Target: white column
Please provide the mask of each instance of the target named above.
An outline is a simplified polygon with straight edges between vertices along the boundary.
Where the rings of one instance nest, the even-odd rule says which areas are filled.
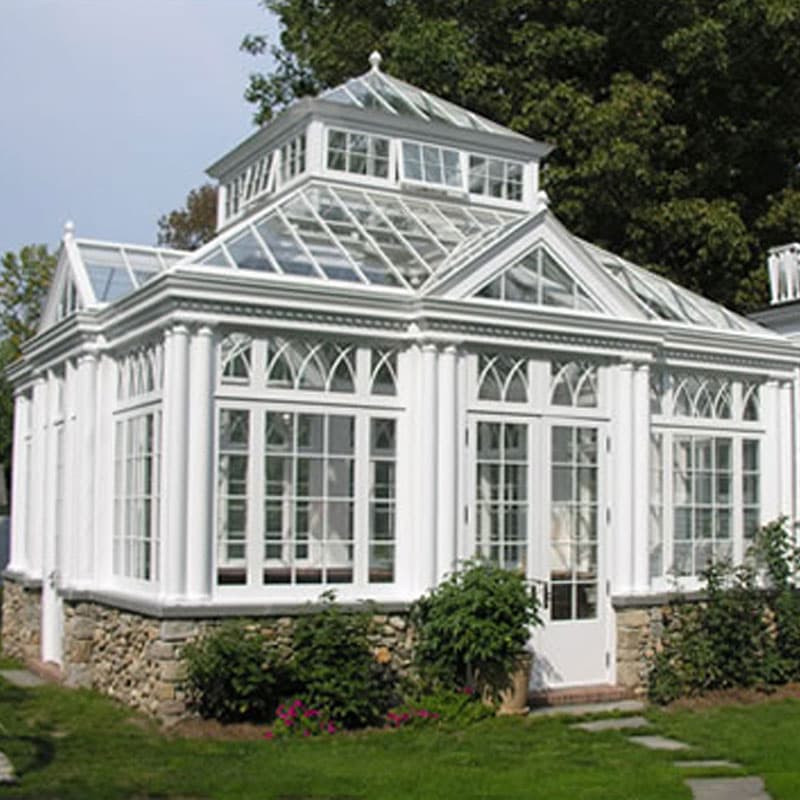
[[[629,593],[634,587],[633,555],[634,551],[634,528],[632,492],[633,488],[633,465],[632,416],[634,411],[632,402],[633,368],[630,363],[622,363],[612,370],[613,381],[612,436],[611,449],[606,474],[610,483],[611,525],[607,529],[613,545],[605,551],[612,554],[612,564],[608,573],[612,581],[612,594]]]
[[[165,523],[161,531],[161,538],[163,558],[162,569],[162,594],[169,598],[181,597],[186,591],[186,491],[188,407],[188,354],[189,332],[184,325],[178,324],[165,333],[165,352],[163,418],[163,454],[164,490],[163,503],[165,512],[162,518]]]
[[[779,418],[779,432],[778,445],[780,449],[780,471],[779,504],[778,513],[792,519],[794,514],[794,507],[792,487],[794,482],[792,450],[792,445],[794,436],[792,414],[792,385],[788,382],[782,382],[778,390]]]
[[[112,412],[117,390],[117,360],[109,354],[103,353],[98,357],[96,377],[96,400],[94,437],[95,443],[95,513],[93,555],[91,569],[92,586],[113,584],[114,501],[115,483],[113,452],[114,448],[114,420]]]
[[[186,552],[186,593],[189,598],[209,598],[212,591],[212,550],[214,539],[212,514],[214,491],[213,437],[214,391],[214,359],[213,334],[210,328],[203,326],[191,337],[189,357],[188,468],[188,480],[186,518],[187,531]]]
[[[26,544],[29,522],[26,517],[27,501],[29,488],[27,484],[29,472],[29,466],[27,462],[27,444],[26,440],[31,410],[31,401],[24,392],[18,391],[15,395],[12,483],[10,517],[10,560],[7,568],[11,571],[26,574],[29,568]]]
[[[633,589],[635,593],[645,593],[649,587],[649,512],[650,490],[649,482],[650,470],[649,458],[650,454],[649,440],[650,434],[649,366],[646,364],[637,366],[633,373],[632,398],[632,472],[633,484],[631,490],[632,505],[631,538],[633,549]]]
[[[455,568],[457,555],[457,501],[456,484],[458,476],[457,445],[458,418],[456,380],[457,348],[448,344],[439,356],[438,375],[438,419],[437,486],[436,572],[435,576],[437,583],[449,572]]]
[[[781,478],[780,438],[782,434],[781,427],[780,394],[778,382],[771,378],[762,386],[761,409],[762,418],[767,426],[761,457],[761,473],[760,480],[762,507],[761,514],[763,521],[775,519],[781,512],[780,504],[781,500],[780,484]]]
[[[46,483],[46,427],[47,405],[47,385],[43,376],[39,375],[35,380],[33,387],[32,414],[32,444],[28,510],[30,516],[26,539],[29,577],[43,579],[43,568],[44,540],[46,521],[45,509]]]
[[[80,482],[80,464],[83,458],[76,446],[76,401],[78,389],[77,368],[73,361],[68,361],[65,366],[64,395],[64,517],[59,560],[60,586],[72,586],[75,566],[73,555],[77,546],[76,527],[76,518],[80,517],[81,509],[79,504]]]
[[[88,352],[79,357],[78,363],[75,441],[76,445],[78,472],[76,505],[78,509],[75,531],[75,546],[73,550],[72,572],[78,585],[87,585],[93,576],[93,550],[95,523],[94,508],[96,422],[97,356],[95,352]]]
[[[795,523],[800,515],[800,368],[794,370],[793,389],[793,401],[791,410],[792,424],[792,454],[793,472],[792,495],[792,518],[791,522]]]
[[[435,585],[437,548],[436,536],[437,442],[437,349],[435,344],[425,343],[421,348],[417,411],[418,415],[418,435],[416,453],[419,500],[418,517],[420,549],[416,559],[419,577],[423,589]]]

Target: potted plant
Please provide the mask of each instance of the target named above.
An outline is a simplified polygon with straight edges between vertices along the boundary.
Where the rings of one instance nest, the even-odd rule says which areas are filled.
[[[501,713],[522,713],[526,706],[531,657],[525,649],[530,637],[530,626],[541,624],[536,596],[521,572],[504,569],[487,561],[471,560],[465,562],[439,585],[417,601],[411,611],[417,634],[415,660],[422,676],[433,683],[447,687],[472,687],[484,698],[501,704]]]

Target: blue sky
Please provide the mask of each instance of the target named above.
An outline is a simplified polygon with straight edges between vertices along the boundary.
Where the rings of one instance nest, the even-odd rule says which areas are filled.
[[[155,243],[158,216],[182,204],[189,190],[204,181],[204,168],[252,131],[253,107],[242,99],[249,72],[269,70],[270,62],[239,51],[240,40],[246,33],[267,33],[274,43],[278,24],[255,0],[0,0],[0,254],[28,243],[58,244],[65,220],[74,220],[78,236],[138,243]]]

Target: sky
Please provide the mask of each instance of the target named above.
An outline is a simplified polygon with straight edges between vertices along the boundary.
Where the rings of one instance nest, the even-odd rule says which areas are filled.
[[[253,131],[253,106],[242,98],[250,72],[269,72],[271,60],[239,51],[244,34],[265,33],[276,42],[278,21],[254,0],[0,0],[0,253],[19,250],[24,244],[43,243],[57,247],[66,221],[73,220],[77,236],[149,245],[156,242],[158,217],[184,204],[188,191],[205,181],[204,169]]]

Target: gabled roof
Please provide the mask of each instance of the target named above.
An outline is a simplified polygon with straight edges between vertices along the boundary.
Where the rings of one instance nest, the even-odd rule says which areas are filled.
[[[529,138],[457,105],[380,71],[381,55],[374,51],[370,57],[370,71],[322,93],[320,99],[363,108],[370,108],[395,116],[407,115],[428,122],[434,121],[457,127],[514,137],[525,140]]]

